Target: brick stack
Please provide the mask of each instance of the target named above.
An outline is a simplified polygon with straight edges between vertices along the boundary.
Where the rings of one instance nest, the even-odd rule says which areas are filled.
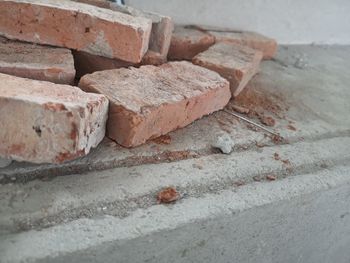
[[[102,0],[2,0],[0,4],[0,158],[39,163],[60,163],[84,156],[100,143],[105,135],[126,147],[133,147],[144,143],[148,140],[185,126],[202,117],[224,108],[232,96],[237,96],[253,76],[258,72],[260,61],[274,57],[277,45],[275,41],[255,33],[248,32],[234,33],[188,26],[173,26],[171,18]],[[79,82],[79,87],[73,85]]]

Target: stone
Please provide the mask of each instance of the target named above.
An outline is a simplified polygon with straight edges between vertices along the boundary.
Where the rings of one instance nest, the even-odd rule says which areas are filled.
[[[194,28],[179,26],[175,26],[175,29],[171,41],[168,57],[169,60],[190,60],[199,53],[204,51],[208,49],[209,47],[215,43],[215,37],[209,34]]]
[[[222,42],[214,45],[207,50],[199,54],[192,59],[193,63],[217,72],[223,77],[229,80],[232,94],[235,97],[242,91],[252,77],[258,72],[260,63],[263,55],[261,51],[256,50],[243,46],[231,43]]]
[[[108,100],[104,95],[86,93],[76,87],[16,77],[0,73],[0,157],[9,158],[20,161],[26,161],[36,163],[61,163],[88,154],[92,147],[96,147],[104,137],[108,108]]]
[[[132,147],[142,144],[147,140],[158,137],[176,129],[184,127],[196,120],[215,111],[222,109],[228,102],[231,96],[228,81],[221,77],[216,73],[190,63],[183,61],[166,63],[158,67],[150,65],[137,68],[125,68],[96,72],[82,77],[78,86],[88,92],[97,92],[106,95],[110,101],[109,119],[107,125],[107,136],[126,147]]]
[[[225,154],[229,154],[233,151],[234,143],[230,135],[226,133],[219,135],[213,143],[212,146],[215,148],[220,149],[221,152]]]
[[[50,81],[59,84],[74,84],[75,75],[74,60],[71,51],[68,49],[37,45],[21,42],[8,40],[0,36],[0,73],[3,73],[31,79]]]
[[[226,42],[238,44],[246,46],[263,52],[263,59],[272,59],[275,55],[277,51],[277,44],[276,40],[254,32],[236,31],[238,32],[231,31],[227,32],[215,31],[207,31],[216,38],[216,43],[222,42]]]
[[[172,20],[170,17],[154,13],[142,11],[137,9],[130,6],[121,5],[105,0],[73,0],[75,1],[89,4],[119,12],[130,15],[134,17],[143,17],[152,20],[152,28],[149,43],[149,50],[145,55],[146,60],[141,64],[154,64],[158,65],[162,63],[166,62],[167,55],[169,50],[172,34],[174,27]],[[147,53],[151,52],[150,54]]]
[[[149,41],[152,25],[152,21],[143,17],[135,17],[118,12],[81,3],[65,0],[56,1],[54,0],[5,0],[0,2],[0,34],[8,38],[41,44],[45,44],[84,51],[92,54],[112,58],[116,58],[135,63],[139,63],[148,49]]]

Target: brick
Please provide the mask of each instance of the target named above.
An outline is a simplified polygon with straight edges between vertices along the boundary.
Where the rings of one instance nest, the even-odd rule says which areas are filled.
[[[92,54],[112,58],[116,58],[135,63],[139,63],[148,49],[151,28],[152,24],[151,20],[141,17],[135,17],[103,8],[99,8],[84,4],[66,0],[54,1],[56,0],[4,0],[0,2],[0,34],[8,38],[42,44],[46,44],[78,50],[84,51]]]
[[[187,125],[203,116],[223,108],[228,102],[231,96],[228,82],[216,73],[194,65],[189,62],[170,62],[157,67],[150,65],[137,68],[126,68],[97,72],[85,76],[80,80],[79,87],[86,91],[102,93],[108,97],[110,102],[109,118],[107,124],[107,136],[126,147],[132,147],[142,144],[147,140],[163,135],[169,132]]]
[[[263,59],[270,59],[274,57],[277,51],[277,42],[273,39],[254,32],[228,32],[212,31],[208,31],[211,35],[215,36],[216,42],[227,42],[234,43],[250,47],[254,49],[259,50],[263,52]]]
[[[16,77],[0,73],[0,155],[4,158],[37,163],[60,163],[80,157],[88,153],[92,147],[96,147],[105,135],[105,129],[108,107],[108,101],[106,97],[98,94],[85,93],[77,87]]]
[[[8,40],[0,36],[0,73],[3,73],[31,79],[50,81],[59,84],[73,84],[75,77],[75,72],[73,56],[69,49],[59,48],[37,45],[21,42]]]
[[[199,53],[204,51],[208,49],[212,45],[215,43],[215,38],[211,35],[207,33],[201,31],[194,28],[189,28],[180,26],[176,26],[173,34],[168,55],[168,59],[173,60],[190,60]]]
[[[214,45],[207,50],[199,54],[193,58],[193,63],[217,72],[223,77],[229,80],[231,91],[233,96],[237,96],[241,92],[252,77],[258,72],[260,63],[262,58],[262,52],[251,48],[231,43],[222,42]]]
[[[152,20],[152,27],[149,44],[149,50],[145,56],[145,61],[141,64],[160,64],[166,62],[166,60],[170,45],[172,33],[174,29],[174,26],[171,18],[167,16],[149,12],[145,12],[129,6],[121,6],[106,0],[73,0],[75,1],[97,6],[100,7],[105,8],[127,14],[136,17],[143,17]]]

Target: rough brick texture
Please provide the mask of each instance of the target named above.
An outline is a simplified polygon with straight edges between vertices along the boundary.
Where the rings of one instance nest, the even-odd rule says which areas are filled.
[[[261,51],[256,50],[243,46],[235,44],[222,42],[214,45],[207,50],[199,54],[193,58],[193,63],[217,72],[223,77],[229,80],[231,91],[233,96],[237,96],[243,89],[252,77],[258,72],[260,63],[263,55]]]
[[[149,44],[149,51],[152,53],[147,52],[144,59],[145,61],[141,64],[160,64],[166,62],[166,60],[170,45],[172,33],[174,26],[171,18],[169,17],[154,13],[146,12],[139,10],[129,6],[121,6],[106,0],[75,0],[73,1],[85,3],[96,6],[109,9],[127,14],[136,17],[143,17],[152,20],[152,27],[150,39]]]
[[[267,37],[257,33],[253,32],[228,32],[208,31],[211,35],[215,36],[216,42],[227,42],[239,44],[253,48],[259,50],[263,52],[263,59],[270,59],[274,57],[276,53],[277,49],[277,44],[276,40]]]
[[[215,43],[215,38],[211,35],[203,32],[194,28],[189,28],[180,26],[176,26],[173,34],[169,51],[168,56],[169,60],[190,60],[196,55],[201,52],[206,50]]]
[[[152,24],[151,20],[141,17],[135,17],[103,8],[99,8],[89,5],[66,0],[54,1],[56,0],[4,0],[0,2],[0,34],[8,38],[43,44],[46,44],[84,51],[93,54],[112,58],[116,58],[136,63],[140,62],[148,49],[149,40]]]
[[[0,36],[0,73],[3,73],[28,78],[53,82],[59,84],[73,84],[75,77],[75,72],[73,56],[69,49],[59,48],[37,45],[21,42],[8,40]]]
[[[98,94],[89,94],[82,91],[77,87],[21,78],[0,73],[0,156],[6,158],[37,163],[60,163],[77,158],[86,154],[102,140],[105,134],[105,129],[108,107],[108,101],[106,97]]]
[[[86,91],[102,93],[108,97],[110,101],[109,119],[107,125],[107,136],[115,140],[120,144],[127,147],[137,146],[152,138],[158,137],[178,128],[184,127],[195,120],[213,112],[222,109],[228,102],[231,96],[228,82],[216,73],[184,61],[164,64],[158,67],[152,66],[143,66],[139,68],[119,69],[97,72],[85,76],[80,80],[79,87]]]

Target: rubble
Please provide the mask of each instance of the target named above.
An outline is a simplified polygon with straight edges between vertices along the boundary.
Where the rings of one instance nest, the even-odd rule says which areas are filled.
[[[219,135],[216,139],[216,141],[211,145],[215,148],[216,148],[220,149],[222,153],[226,154],[230,154],[233,151],[234,143],[230,135],[226,133],[225,133],[221,135]]]
[[[160,136],[178,128],[184,127],[195,120],[213,112],[222,109],[228,102],[231,96],[228,82],[216,73],[184,61],[182,62],[171,62],[158,67],[152,66],[143,66],[139,68],[119,69],[97,72],[84,76],[79,83],[79,87],[88,92],[97,92],[106,95],[110,101],[110,109],[107,127],[107,136],[126,147],[131,147],[143,144],[146,140]]]
[[[223,42],[238,44],[252,48],[261,51],[263,54],[263,59],[272,59],[275,55],[277,51],[277,42],[273,39],[262,35],[255,32],[243,31],[226,31],[214,30],[212,31],[208,30],[208,32],[215,37],[216,43]]]
[[[37,45],[34,44],[8,40],[6,38],[0,37],[0,73],[3,73],[32,79],[50,81],[59,84],[74,84],[75,75],[74,60],[71,51],[68,49]]]
[[[209,34],[201,31],[194,28],[179,26],[175,26],[175,27],[171,41],[170,47],[168,55],[168,59],[173,60],[190,60],[199,53],[206,50],[215,43],[215,38]]]
[[[84,4],[66,0],[57,1],[51,0],[7,0],[5,1],[0,1],[0,34],[8,38],[13,39],[68,48],[87,52],[96,55],[119,59],[135,63],[139,63],[148,49],[150,35],[152,24],[151,20],[141,17],[133,17],[119,12],[115,12],[107,9],[98,8]]]
[[[207,50],[199,54],[193,58],[192,62],[196,64],[217,72],[223,77],[229,80],[232,94],[235,98],[242,91],[252,77],[258,72],[260,63],[262,56],[262,52],[247,47],[229,43],[219,43],[214,45]]]
[[[108,106],[108,101],[105,96],[97,94],[89,94],[82,91],[78,88],[66,85],[54,84],[49,82],[26,79],[4,74],[0,74],[0,144],[0,157],[37,163],[60,163],[80,157],[88,153],[92,147],[96,147],[104,137]]]

